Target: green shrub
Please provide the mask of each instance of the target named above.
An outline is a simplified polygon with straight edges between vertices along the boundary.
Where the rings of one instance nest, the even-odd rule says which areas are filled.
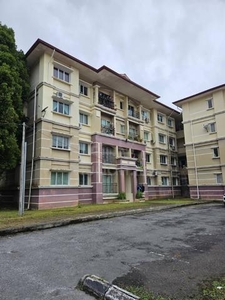
[[[127,199],[126,198],[126,193],[124,192],[120,192],[118,195],[118,199],[123,200]]]
[[[138,190],[136,194],[136,199],[139,199],[143,197],[141,196],[143,196],[141,191]]]

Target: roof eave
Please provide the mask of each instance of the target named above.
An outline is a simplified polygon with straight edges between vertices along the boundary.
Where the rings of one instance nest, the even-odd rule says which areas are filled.
[[[181,107],[183,103],[187,102],[191,100],[194,100],[204,95],[210,94],[218,90],[225,89],[225,84],[224,84],[217,86],[203,91],[185,98],[178,100],[173,102],[173,104],[179,107]]]

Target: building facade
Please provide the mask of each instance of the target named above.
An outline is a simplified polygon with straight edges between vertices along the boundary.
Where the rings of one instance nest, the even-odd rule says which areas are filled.
[[[159,96],[134,82],[124,74],[119,74],[106,66],[96,69],[53,46],[41,40],[37,40],[26,54],[27,61],[30,71],[31,92],[29,101],[25,104],[24,111],[29,120],[26,126],[26,139],[27,145],[25,206],[41,209],[66,206],[73,206],[79,204],[102,203],[112,201],[125,194],[128,201],[135,201],[138,187],[142,188],[144,199],[165,198],[180,196],[180,176],[178,162],[178,154],[175,119],[180,116],[178,111],[162,104],[157,100]],[[19,172],[16,172],[16,180],[13,175],[6,178],[6,188],[2,194],[1,199],[18,199]]]
[[[185,143],[184,143],[187,162],[187,168],[190,194],[191,198],[202,199],[217,199],[221,200],[225,191],[225,132],[223,126],[225,126],[225,85],[221,85],[216,87],[177,101],[173,103],[181,108],[182,108],[184,133]]]

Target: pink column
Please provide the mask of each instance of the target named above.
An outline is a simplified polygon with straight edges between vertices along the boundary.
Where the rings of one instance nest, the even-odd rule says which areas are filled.
[[[119,170],[119,192],[123,192],[127,191],[125,189],[125,183],[124,170]]]
[[[132,185],[133,198],[135,201],[137,190],[137,172],[135,169],[133,172],[133,183],[132,181],[133,187]]]
[[[102,184],[102,147],[101,143],[93,141],[92,145],[91,146],[91,150],[92,170],[92,179],[93,193],[92,195],[93,203],[100,204],[98,203],[103,203]]]

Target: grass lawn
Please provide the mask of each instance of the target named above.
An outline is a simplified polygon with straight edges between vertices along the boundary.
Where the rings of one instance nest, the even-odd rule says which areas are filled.
[[[18,210],[0,209],[0,229],[23,226],[28,225],[32,225],[40,223],[46,223],[52,221],[74,218],[77,216],[92,214],[108,212],[118,211],[148,207],[162,206],[178,204],[185,204],[194,203],[195,201],[188,199],[167,199],[165,200],[152,200],[143,202],[121,203],[104,204],[92,205],[81,205],[74,207],[64,208],[60,208],[44,210],[27,210],[21,218],[18,214]]]
[[[190,299],[199,300],[224,300],[225,298],[225,275],[220,278],[212,279],[204,282],[200,284],[198,295],[196,295],[194,299],[191,295],[191,298],[185,298],[186,300]],[[125,287],[121,287],[129,291],[135,295],[140,297],[141,300],[174,300],[171,298],[165,298],[159,295],[154,295],[152,292],[148,291],[143,287],[133,287],[135,286]]]

